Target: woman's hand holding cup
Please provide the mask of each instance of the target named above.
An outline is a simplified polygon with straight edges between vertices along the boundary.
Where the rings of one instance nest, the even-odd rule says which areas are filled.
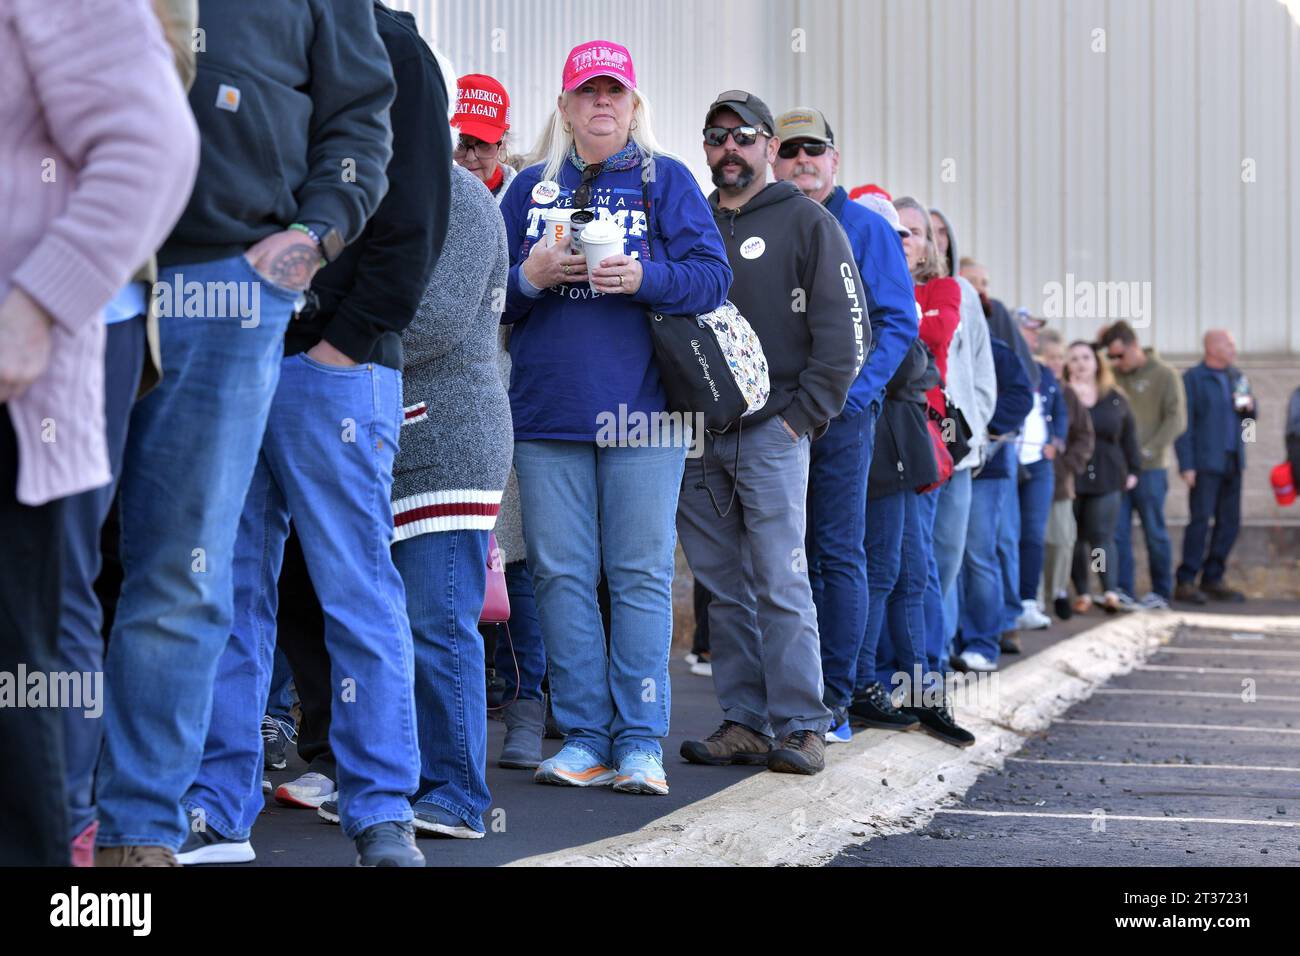
[[[585,256],[572,254],[570,236],[566,236],[553,246],[539,242],[535,243],[522,267],[524,275],[533,286],[539,289],[550,288],[557,284],[587,282],[588,276]]]
[[[590,284],[593,290],[604,293],[633,295],[638,291],[644,276],[640,260],[624,255],[606,256],[595,268],[590,270]]]

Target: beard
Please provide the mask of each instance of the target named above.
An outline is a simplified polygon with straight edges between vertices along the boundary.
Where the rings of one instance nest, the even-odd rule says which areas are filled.
[[[756,179],[756,172],[753,167],[737,154],[732,153],[725,156],[715,165],[711,167],[712,181],[717,187],[739,190],[744,190]],[[740,171],[736,173],[734,182],[728,182],[724,167],[729,164],[734,164],[738,166]]]

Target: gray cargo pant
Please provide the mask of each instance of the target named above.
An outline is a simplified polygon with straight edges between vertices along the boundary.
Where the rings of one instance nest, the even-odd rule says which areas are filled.
[[[714,597],[708,613],[714,686],[726,718],[764,734],[780,736],[803,728],[825,733],[832,717],[822,701],[823,686],[818,628],[805,555],[805,512],[811,444],[806,436],[794,443],[779,416],[721,437],[705,436],[703,456],[687,459],[677,513],[678,535],[694,575]],[[706,463],[709,486],[723,511],[735,488],[735,502],[725,519],[718,516],[703,485]]]

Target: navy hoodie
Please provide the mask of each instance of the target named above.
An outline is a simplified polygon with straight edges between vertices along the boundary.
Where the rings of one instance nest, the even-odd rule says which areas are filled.
[[[600,219],[612,218],[625,229],[625,254],[639,258],[643,271],[642,285],[634,295],[594,293],[586,283],[556,285],[532,297],[520,285],[520,267],[542,232],[544,210],[569,207],[582,174],[567,160],[558,174],[559,197],[543,204],[533,195],[544,168],[540,163],[523,170],[511,183],[501,205],[507,231],[511,266],[502,323],[513,324],[509,347],[512,363],[510,394],[515,438],[596,441],[601,414],[663,412],[667,404],[654,357],[646,309],[669,314],[701,314],[721,306],[733,278],[711,211],[693,175],[678,160],[659,155],[648,188],[654,220],[654,256],[648,254],[641,167],[601,173],[594,182],[592,205]]]
[[[1012,348],[999,338],[990,337],[997,385],[998,396],[993,415],[989,423],[989,431],[993,436],[1012,435],[1020,430],[1033,405],[1033,390],[1023,364]],[[1013,441],[1002,441],[992,446],[989,459],[975,478],[979,479],[1009,478],[1013,474],[1012,467],[1019,462],[1013,451]]]

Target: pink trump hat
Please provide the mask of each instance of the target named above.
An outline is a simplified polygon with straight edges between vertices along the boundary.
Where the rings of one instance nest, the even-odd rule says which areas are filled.
[[[621,45],[610,41],[596,40],[581,44],[571,50],[566,60],[563,77],[563,91],[568,92],[572,91],[596,76],[609,76],[618,80],[629,89],[636,89],[634,68],[629,51]]]

